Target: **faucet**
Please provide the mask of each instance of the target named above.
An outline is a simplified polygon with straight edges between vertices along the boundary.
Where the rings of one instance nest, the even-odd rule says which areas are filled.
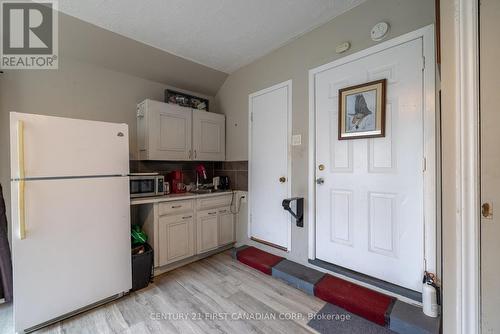
[[[196,179],[196,189],[197,191],[200,187],[200,179],[199,181],[200,176],[204,179],[202,180],[207,180],[207,175],[205,166],[202,164],[198,164],[195,169]]]

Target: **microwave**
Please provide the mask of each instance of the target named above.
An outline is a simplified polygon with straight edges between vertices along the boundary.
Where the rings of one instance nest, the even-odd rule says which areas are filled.
[[[164,176],[159,175],[155,174],[130,174],[130,198],[140,197],[155,196],[160,196],[164,194]]]

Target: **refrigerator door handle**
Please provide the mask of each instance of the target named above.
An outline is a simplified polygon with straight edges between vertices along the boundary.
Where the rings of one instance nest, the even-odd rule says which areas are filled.
[[[18,204],[19,214],[18,212],[19,220],[19,236],[20,240],[24,240],[26,236],[25,215],[25,184],[24,177],[25,179],[24,160],[24,126],[23,122],[19,120],[17,126],[18,124],[18,160],[19,176],[20,180],[19,183]]]

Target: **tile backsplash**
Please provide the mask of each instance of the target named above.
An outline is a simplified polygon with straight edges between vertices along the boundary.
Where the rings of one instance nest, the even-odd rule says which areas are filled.
[[[248,161],[224,162],[181,161],[146,161],[130,160],[130,173],[158,172],[165,176],[170,172],[174,170],[182,170],[184,175],[184,183],[196,182],[195,168],[199,163],[204,164],[207,171],[208,183],[215,176],[220,176],[225,175],[229,176],[231,184],[231,189],[248,191]]]
[[[232,162],[216,162],[214,166],[214,175],[217,176],[225,175],[229,176],[232,189],[239,190],[248,191],[248,161],[234,161]]]

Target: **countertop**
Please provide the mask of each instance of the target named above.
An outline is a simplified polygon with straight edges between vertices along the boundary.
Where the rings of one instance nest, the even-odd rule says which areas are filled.
[[[130,199],[130,205],[150,204],[162,202],[166,202],[180,200],[195,199],[209,197],[217,196],[226,195],[233,193],[232,189],[227,191],[219,191],[211,193],[203,194],[197,194],[186,192],[188,193],[176,194],[171,194],[162,196],[140,197]]]

